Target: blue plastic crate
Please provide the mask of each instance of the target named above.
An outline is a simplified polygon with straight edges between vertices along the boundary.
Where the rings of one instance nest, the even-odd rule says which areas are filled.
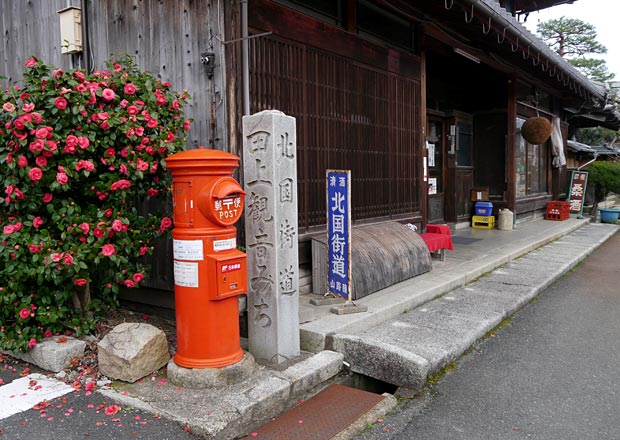
[[[476,216],[490,216],[492,213],[493,208],[493,204],[490,202],[476,202],[475,205],[475,210]]]

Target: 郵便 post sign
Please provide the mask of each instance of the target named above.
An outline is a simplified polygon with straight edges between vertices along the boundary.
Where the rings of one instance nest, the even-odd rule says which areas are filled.
[[[584,171],[572,171],[567,202],[568,200],[570,203],[570,214],[582,214],[586,191],[587,188],[588,172]]]
[[[327,196],[328,264],[328,288],[330,293],[351,299],[351,208],[350,204],[351,200],[350,193],[351,175],[350,170],[327,170],[326,176]]]

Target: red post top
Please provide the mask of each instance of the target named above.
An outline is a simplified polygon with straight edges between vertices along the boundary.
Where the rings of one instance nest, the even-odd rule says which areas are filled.
[[[167,168],[170,169],[173,176],[184,176],[189,175],[193,176],[202,175],[232,175],[239,166],[240,157],[223,151],[200,147],[200,148],[180,152],[172,155],[165,159]]]

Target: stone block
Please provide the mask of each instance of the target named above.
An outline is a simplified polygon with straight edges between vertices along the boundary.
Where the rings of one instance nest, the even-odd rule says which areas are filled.
[[[70,337],[65,337],[55,336],[38,343],[33,349],[26,353],[18,352],[5,352],[13,357],[28,362],[48,371],[59,372],[65,368],[69,367],[73,358],[83,356],[86,347],[86,343],[80,340]]]
[[[142,323],[124,323],[117,326],[98,343],[98,360],[100,372],[110,378],[130,382],[134,382],[166,365],[170,358],[168,344],[164,332],[150,324]]]

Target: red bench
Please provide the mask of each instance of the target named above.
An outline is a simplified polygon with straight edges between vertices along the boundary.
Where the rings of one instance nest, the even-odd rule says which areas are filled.
[[[441,261],[445,261],[445,249],[454,250],[449,225],[442,225],[428,224],[426,228],[427,232],[419,235],[423,239],[431,253],[438,253]]]

